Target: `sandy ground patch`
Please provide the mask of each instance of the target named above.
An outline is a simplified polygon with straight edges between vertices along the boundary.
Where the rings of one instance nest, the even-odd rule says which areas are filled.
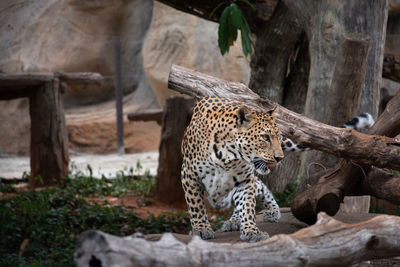
[[[140,161],[140,165],[142,166],[141,175],[148,169],[152,175],[156,175],[158,166],[158,151],[153,151],[151,152],[146,152],[130,154],[125,154],[120,156],[115,154],[105,155],[82,154],[74,156],[70,156],[70,170],[72,169],[71,164],[75,166],[79,170],[88,173],[87,165],[90,165],[93,171],[93,176],[100,177],[103,175],[109,178],[115,177],[116,173],[121,170],[128,169],[131,167],[136,167],[137,162]],[[24,172],[30,172],[30,161],[29,157],[15,157],[6,157],[0,158],[0,177],[5,178],[21,178]]]

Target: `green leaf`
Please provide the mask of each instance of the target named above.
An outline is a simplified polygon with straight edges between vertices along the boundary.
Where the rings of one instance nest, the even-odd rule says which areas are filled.
[[[224,55],[229,49],[228,40],[229,28],[228,17],[229,9],[227,6],[223,11],[219,20],[218,35],[218,44],[222,55]]]
[[[251,33],[250,28],[245,18],[243,17],[242,16],[243,22],[243,26],[241,29],[241,30],[242,50],[245,56],[246,56],[252,53],[251,38],[250,40]]]
[[[242,25],[242,16],[243,16],[241,11],[235,3],[232,3],[229,8],[230,8],[230,14],[229,18],[231,19],[232,24],[236,29],[240,29]]]

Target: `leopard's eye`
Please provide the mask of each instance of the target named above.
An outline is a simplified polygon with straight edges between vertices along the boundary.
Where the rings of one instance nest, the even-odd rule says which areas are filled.
[[[270,142],[270,138],[269,135],[265,134],[260,136],[265,140],[265,141]]]

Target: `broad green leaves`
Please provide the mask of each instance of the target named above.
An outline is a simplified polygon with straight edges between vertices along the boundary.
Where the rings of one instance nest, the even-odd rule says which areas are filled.
[[[221,14],[219,21],[218,36],[218,44],[222,55],[228,52],[230,47],[236,41],[238,34],[238,30],[241,30],[242,49],[245,56],[246,56],[252,53],[251,38],[250,40],[252,34],[249,25],[242,12],[236,3],[232,3],[225,7]],[[221,3],[215,8],[211,14],[211,17],[216,10],[224,4],[229,3],[225,1]],[[250,6],[254,9],[254,7],[249,1],[245,0],[239,0],[244,2]]]

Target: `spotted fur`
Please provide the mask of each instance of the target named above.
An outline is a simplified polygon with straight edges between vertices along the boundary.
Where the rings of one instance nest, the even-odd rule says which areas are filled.
[[[280,139],[280,132],[276,125],[273,110],[264,113],[253,111],[238,102],[224,98],[206,97],[197,102],[193,110],[192,119],[184,134],[182,145],[183,162],[182,167],[182,183],[191,220],[193,234],[198,235],[205,239],[214,238],[214,233],[208,220],[204,205],[203,195],[206,191],[208,201],[216,208],[228,208],[233,200],[235,207],[232,217],[224,224],[223,231],[240,230],[241,239],[250,242],[254,242],[268,238],[268,234],[259,230],[256,225],[255,216],[255,202],[257,197],[262,201],[266,209],[264,219],[268,221],[278,221],[280,217],[279,208],[267,187],[256,177],[255,173],[265,174],[284,157]]]

